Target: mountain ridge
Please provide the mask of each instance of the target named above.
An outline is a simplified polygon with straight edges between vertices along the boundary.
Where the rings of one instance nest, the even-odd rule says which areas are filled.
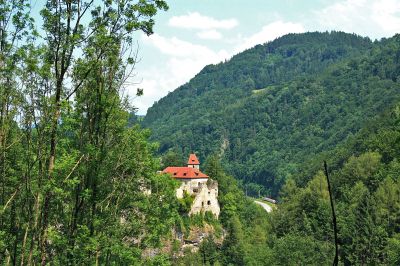
[[[160,154],[171,150],[184,154],[195,150],[202,159],[212,153],[221,153],[221,147],[225,147],[222,158],[228,172],[245,181],[258,183],[270,188],[270,193],[276,194],[283,182],[300,169],[301,162],[310,155],[332,148],[362,127],[364,122],[381,112],[398,98],[400,90],[397,81],[399,74],[399,35],[373,42],[367,38],[341,32],[290,34],[263,45],[258,45],[235,56],[229,61],[215,65],[207,66],[189,82],[169,94],[151,107],[142,124],[153,131],[152,140],[160,142]]]

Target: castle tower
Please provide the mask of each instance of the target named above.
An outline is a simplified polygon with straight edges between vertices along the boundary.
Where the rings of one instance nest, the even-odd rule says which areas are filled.
[[[192,168],[199,169],[199,165],[200,165],[199,161],[195,154],[190,154],[187,165]]]

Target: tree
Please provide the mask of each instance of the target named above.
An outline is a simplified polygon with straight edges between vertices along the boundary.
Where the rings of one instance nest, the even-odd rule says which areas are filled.
[[[217,246],[214,240],[213,234],[209,234],[201,243],[199,249],[200,255],[201,253],[202,261],[203,265],[214,265],[214,264],[218,259],[218,255]]]
[[[341,225],[341,229],[339,229],[340,236],[339,237],[343,243],[342,252],[342,260],[348,263],[365,265],[368,264],[373,264],[382,262],[383,255],[386,244],[387,233],[376,223],[375,206],[373,199],[365,185],[360,181],[349,191],[350,207],[347,207],[339,225]]]
[[[183,166],[183,160],[181,156],[179,156],[179,154],[173,150],[169,150],[165,155],[163,155],[161,159],[163,167],[165,168],[169,166]]]
[[[26,128],[27,122],[23,114],[26,102],[23,92],[18,82],[21,74],[24,70],[21,66],[23,56],[23,52],[26,47],[26,41],[31,41],[36,34],[33,30],[33,22],[29,13],[30,6],[28,1],[0,1],[0,188],[0,261],[6,261],[13,264],[18,263],[18,245],[23,239],[23,231],[26,226],[25,215],[19,215],[28,211],[26,207],[23,207],[25,193],[29,193],[27,187],[21,184],[29,182],[29,177],[31,173],[30,169],[26,166],[32,163],[32,159],[25,163],[26,156],[30,151],[31,146],[22,146],[25,139],[31,140],[28,129],[26,135],[21,129]]]
[[[132,108],[119,96],[135,63],[136,54],[132,35],[134,31],[142,31],[146,34],[152,34],[154,22],[152,18],[160,10],[167,10],[165,1],[88,1],[78,0],[74,1],[47,1],[41,12],[43,20],[43,34],[39,36],[33,28],[33,21],[29,16],[30,7],[26,1],[0,1],[1,66],[0,79],[1,118],[0,141],[1,160],[0,233],[6,241],[0,240],[0,260],[6,259],[14,264],[40,264],[57,263],[92,264],[101,263],[134,264],[140,257],[141,248],[160,245],[159,236],[169,234],[169,229],[177,217],[177,203],[174,192],[175,183],[155,174],[158,165],[152,157],[155,146],[147,143],[148,132],[136,128],[126,129],[128,114]],[[155,217],[167,216],[168,222],[158,226]],[[146,226],[136,223],[140,220]]]
[[[244,264],[244,258],[245,254],[244,245],[244,235],[241,222],[237,216],[232,216],[229,222],[228,229],[228,235],[225,240],[222,247],[222,251],[225,257],[224,258],[225,264],[242,265]]]

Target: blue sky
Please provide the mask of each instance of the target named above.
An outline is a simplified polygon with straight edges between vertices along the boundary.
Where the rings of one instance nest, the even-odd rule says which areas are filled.
[[[139,110],[138,114],[145,114],[148,108],[156,101],[181,85],[187,82],[207,64],[213,64],[228,59],[239,52],[258,44],[267,42],[288,33],[296,32],[338,30],[370,37],[372,39],[379,39],[383,37],[390,37],[400,32],[400,0],[339,0],[335,1],[321,0],[254,0],[250,1],[238,0],[174,0],[168,1],[170,8],[167,12],[160,12],[156,17],[155,35],[148,37],[138,33],[139,55],[140,61],[136,67],[136,75],[133,79],[137,84],[131,86],[128,91],[133,94],[137,87],[144,88],[144,95],[131,101]]]

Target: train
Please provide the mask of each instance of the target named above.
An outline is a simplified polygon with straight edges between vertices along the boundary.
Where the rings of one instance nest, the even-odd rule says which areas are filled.
[[[273,199],[266,197],[264,197],[263,200],[274,204],[277,204],[277,201]]]

